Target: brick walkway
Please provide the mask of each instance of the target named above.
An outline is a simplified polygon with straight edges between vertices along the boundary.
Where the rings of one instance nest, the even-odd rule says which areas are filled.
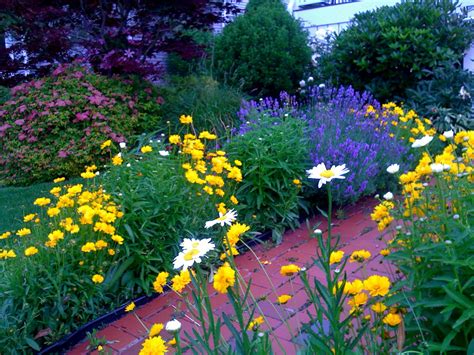
[[[248,280],[252,276],[252,293],[259,302],[260,308],[267,320],[262,329],[272,328],[278,340],[272,339],[274,354],[295,354],[302,338],[298,335],[298,326],[309,321],[307,311],[314,312],[307,304],[307,299],[302,283],[298,277],[289,278],[281,276],[279,272],[281,266],[290,263],[306,268],[310,279],[322,277],[322,272],[313,264],[317,243],[316,239],[310,239],[305,224],[299,230],[286,233],[281,244],[275,247],[257,246],[253,249],[264,266],[266,273],[270,275],[273,287],[254,256],[249,252],[236,257],[236,263],[243,277]],[[372,257],[365,267],[368,274],[376,273],[383,275],[393,275],[389,265],[378,252],[386,246],[380,238],[375,223],[370,220],[370,214],[377,201],[365,200],[344,210],[344,219],[335,219],[333,233],[340,234],[342,248],[348,256],[353,250],[364,249],[371,251]],[[131,313],[97,332],[97,337],[105,337],[109,342],[105,349],[114,354],[138,354],[141,344],[147,335],[143,327]],[[185,306],[176,294],[169,292],[136,309],[138,315],[148,327],[157,322],[165,323],[175,317],[181,321],[184,330],[188,331],[195,326],[192,321],[184,317]],[[209,284],[212,305],[217,315],[223,313],[232,314],[232,308],[225,295],[217,294]],[[362,265],[347,263],[346,269],[348,280],[368,275],[362,275]],[[88,354],[86,341],[75,346],[68,354]],[[289,294],[294,297],[285,305],[276,305],[276,297],[282,294]],[[319,228],[324,231],[327,226],[321,218],[311,220],[312,225],[319,221],[323,221]],[[222,335],[228,339],[232,336],[227,328],[223,326]],[[286,320],[292,330],[296,330],[296,334],[290,334],[287,325],[283,323],[282,319]],[[166,339],[171,339],[170,335],[164,331],[160,334]],[[274,286],[278,292],[272,291]]]

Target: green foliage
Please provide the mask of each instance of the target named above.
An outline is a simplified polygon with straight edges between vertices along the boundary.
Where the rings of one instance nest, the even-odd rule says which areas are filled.
[[[357,14],[349,28],[336,36],[331,53],[323,59],[324,74],[338,84],[352,85],[358,91],[368,90],[373,93],[377,99],[385,101],[398,97],[404,97],[407,89],[416,87],[418,82],[429,77],[425,69],[432,70],[442,63],[457,61],[469,46],[474,36],[474,28],[472,23],[463,20],[466,15],[456,11],[456,4],[449,0],[411,0],[389,7],[385,6],[373,11]]]
[[[431,71],[427,71],[429,78],[419,82],[416,88],[407,90],[408,101],[408,105],[412,106],[421,116],[429,118],[433,123],[439,132],[447,131],[452,129],[456,130],[463,129],[467,130],[474,129],[474,114],[472,111],[472,102],[471,92],[474,92],[474,74],[461,68],[459,64],[443,63],[443,65]]]
[[[180,126],[179,117],[183,114],[192,115],[195,127],[201,130],[207,130],[215,132],[219,135],[223,135],[236,124],[237,118],[236,112],[237,112],[243,99],[242,93],[238,90],[221,84],[207,76],[192,75],[184,77],[173,77],[169,86],[162,90],[162,94],[164,98],[163,108],[163,115],[170,123],[172,130],[176,130]]]
[[[283,233],[287,227],[296,228],[299,224],[298,219],[301,209],[305,209],[305,204],[300,193],[302,188],[300,184],[294,182],[295,179],[303,180],[309,164],[309,144],[305,132],[306,123],[290,116],[285,119],[271,118],[262,113],[253,130],[233,138],[228,146],[229,154],[233,159],[241,160],[244,165],[244,177],[236,195],[240,202],[239,211],[241,218],[245,221],[251,222],[255,229],[261,231],[269,229],[273,231],[273,238],[276,242],[280,242]]]
[[[0,86],[0,105],[1,105],[10,99],[10,89],[6,87]]]
[[[0,107],[0,179],[9,184],[22,185],[37,181],[45,181],[60,176],[77,176],[85,165],[102,164],[106,158],[98,147],[109,138],[116,142],[125,141],[137,132],[156,128],[160,118],[156,92],[152,86],[143,82],[130,80],[126,82],[93,74],[81,68],[70,68],[58,67],[52,76],[20,85],[12,89],[13,98]]]
[[[235,86],[241,87],[243,91],[252,95],[277,95],[282,91],[293,91],[310,62],[311,52],[307,44],[307,34],[302,28],[300,23],[291,16],[280,1],[268,1],[262,1],[254,6],[250,2],[245,14],[236,18],[233,22],[225,27],[222,34],[216,39],[215,50],[215,63],[219,78]]]

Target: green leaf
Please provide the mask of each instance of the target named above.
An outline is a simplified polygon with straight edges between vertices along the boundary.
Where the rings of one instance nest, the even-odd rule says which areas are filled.
[[[41,349],[39,345],[36,341],[32,339],[27,337],[28,338],[25,338],[26,343],[33,349],[36,351],[40,351]]]

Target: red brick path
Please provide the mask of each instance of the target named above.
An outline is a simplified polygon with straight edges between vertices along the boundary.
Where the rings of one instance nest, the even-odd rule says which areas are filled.
[[[260,245],[253,248],[266,272],[270,276],[273,287],[253,254],[249,252],[236,257],[236,263],[243,277],[247,280],[252,277],[252,293],[259,302],[260,309],[268,322],[261,327],[266,330],[271,327],[278,340],[272,339],[274,354],[295,354],[298,347],[298,327],[309,320],[307,311],[314,312],[306,303],[307,299],[303,286],[298,277],[288,278],[280,275],[279,270],[282,265],[293,263],[306,268],[310,279],[322,277],[322,273],[314,264],[313,260],[318,242],[310,238],[306,226],[302,225],[300,229],[285,234],[282,243],[274,248]],[[340,234],[342,248],[348,256],[353,250],[364,249],[371,251],[372,259],[366,264],[364,272],[361,265],[348,263],[346,267],[348,281],[358,277],[366,277],[365,273],[369,274],[376,273],[389,276],[393,274],[390,266],[379,253],[385,246],[375,225],[370,219],[370,214],[376,201],[366,200],[344,210],[343,219],[335,219],[333,233]],[[115,354],[138,354],[142,343],[148,334],[133,314],[128,314],[122,318],[99,331],[96,337],[105,337],[109,342],[104,349]],[[181,321],[184,329],[189,331],[195,326],[191,320],[182,315],[186,307],[174,292],[168,292],[147,304],[137,308],[136,313],[149,328],[155,322],[165,323],[175,317]],[[212,305],[216,314],[226,313],[231,315],[232,309],[225,295],[217,294],[209,284]],[[83,342],[74,347],[68,354],[87,354],[87,342]],[[292,295],[292,299],[285,305],[276,305],[277,296],[285,293]],[[321,220],[320,229],[325,230],[327,226],[321,217],[311,220],[312,225]],[[222,333],[227,340],[231,335],[227,328],[223,326]],[[292,335],[281,319],[286,320],[293,332]],[[161,335],[166,339],[171,339],[170,335],[163,331]],[[272,290],[276,287],[276,293]]]

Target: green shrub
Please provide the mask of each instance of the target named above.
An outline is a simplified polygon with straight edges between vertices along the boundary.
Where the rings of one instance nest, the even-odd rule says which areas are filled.
[[[281,242],[282,235],[286,228],[296,228],[299,224],[299,214],[302,209],[307,209],[301,194],[302,187],[301,182],[306,174],[305,169],[309,168],[309,144],[305,129],[307,124],[303,121],[289,116],[279,118],[267,116],[264,112],[258,113],[246,128],[250,131],[233,137],[228,147],[229,155],[234,159],[242,160],[244,167],[244,178],[242,183],[238,188],[236,195],[240,202],[239,211],[242,220],[252,223],[256,230],[261,231],[271,229],[274,241]]]
[[[391,7],[385,6],[373,11],[357,14],[350,26],[336,37],[332,51],[323,61],[325,75],[338,84],[351,85],[358,91],[369,90],[377,99],[385,101],[392,100],[397,97],[404,97],[407,89],[416,87],[418,82],[429,77],[425,69],[431,70],[437,67],[440,63],[457,61],[470,45],[474,35],[473,24],[464,20],[466,15],[456,11],[456,6],[451,0],[415,0],[401,3]]]
[[[99,148],[105,140],[110,139],[116,142],[126,141],[132,134],[156,127],[160,119],[159,112],[160,106],[157,101],[156,93],[151,85],[131,80],[126,82],[89,73],[85,69],[58,67],[51,76],[24,84],[12,89],[12,99],[0,107],[0,180],[4,180],[7,184],[26,184],[36,181],[46,181],[58,176],[77,176],[85,165],[104,163],[106,157]]]
[[[183,113],[192,115],[195,127],[199,129],[213,131],[220,135],[224,135],[226,131],[234,127],[237,120],[237,112],[243,99],[242,93],[236,89],[221,84],[207,76],[192,75],[185,77],[173,77],[169,86],[162,90],[162,94],[164,99],[163,108],[163,116],[170,122],[172,131],[180,128],[179,118]]]
[[[10,99],[10,89],[6,87],[0,86],[0,105],[1,105]]]
[[[420,81],[415,89],[411,89],[407,90],[408,104],[421,115],[430,119],[438,130],[440,132],[451,130],[466,129],[464,130],[474,129],[474,114],[472,111],[472,99],[471,95],[474,91],[474,74],[461,68],[459,64],[444,63],[443,65],[428,72],[430,78]]]
[[[236,18],[235,21],[225,27],[222,34],[216,39],[215,48],[215,61],[219,77],[232,85],[241,87],[245,92],[255,96],[260,95],[278,95],[280,91],[293,91],[296,87],[311,59],[311,51],[307,44],[307,34],[302,28],[300,23],[291,16],[279,0],[266,0],[255,3],[251,1],[247,6],[247,10],[245,14]]]

